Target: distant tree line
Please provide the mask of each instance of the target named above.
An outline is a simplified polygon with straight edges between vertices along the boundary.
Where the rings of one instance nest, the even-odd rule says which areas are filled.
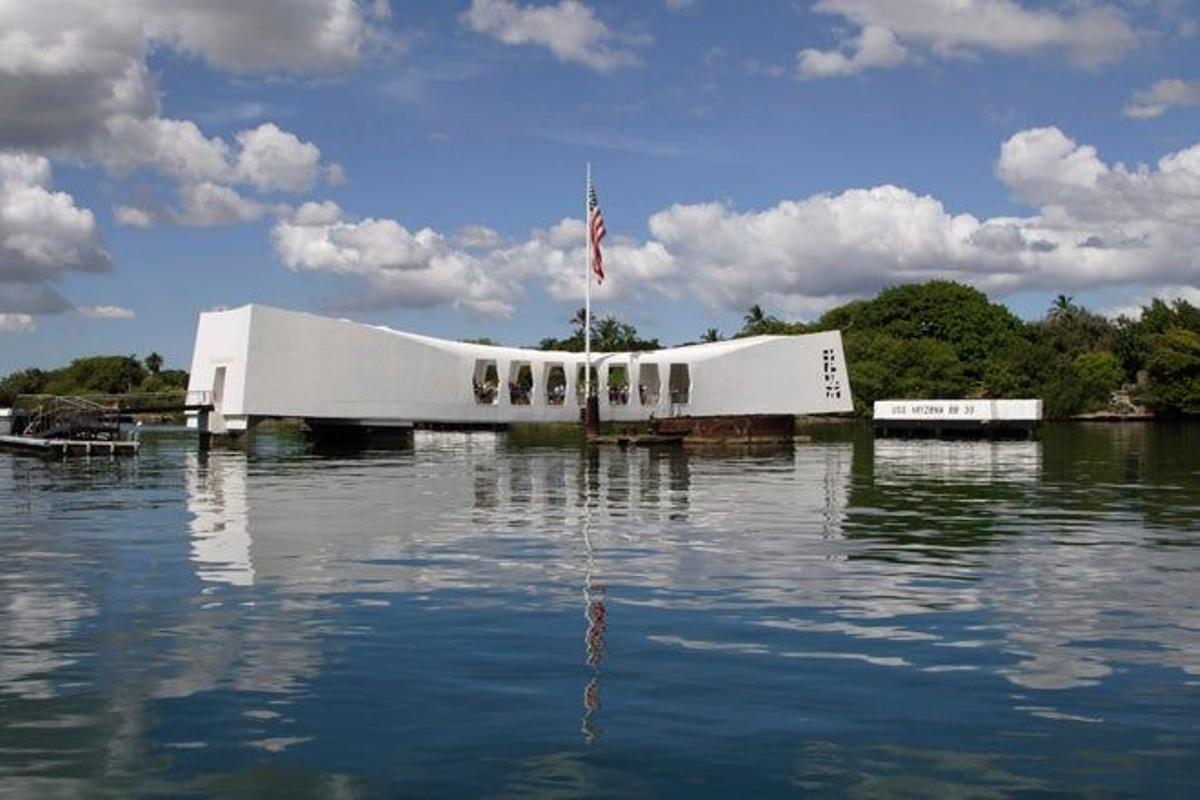
[[[188,383],[188,372],[181,370],[163,369],[164,360],[158,353],[152,353],[141,361],[135,356],[95,356],[76,359],[66,366],[52,371],[33,368],[17,371],[0,380],[0,407],[10,406],[19,394],[81,395],[104,394],[122,394],[134,392],[154,392],[185,391]]]

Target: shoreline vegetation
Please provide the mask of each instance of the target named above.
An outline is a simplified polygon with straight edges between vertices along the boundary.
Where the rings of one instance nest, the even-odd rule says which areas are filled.
[[[77,358],[66,366],[56,369],[27,368],[12,373],[0,380],[0,408],[11,407],[18,395],[71,395],[75,396],[179,393],[181,397],[186,391],[189,377],[187,371],[175,369],[164,369],[164,358],[155,351],[141,360],[136,356],[105,355]]]
[[[882,399],[967,399],[1042,398],[1047,419],[1135,419],[1200,416],[1200,309],[1184,300],[1153,300],[1135,316],[1108,318],[1080,306],[1068,295],[1059,294],[1042,319],[1026,322],[976,289],[949,280],[887,287],[871,299],[858,300],[833,308],[813,322],[788,322],[755,305],[745,315],[742,326],[731,338],[767,334],[800,334],[836,329],[842,332],[857,417],[869,416],[873,402]],[[163,357],[153,353],[140,361],[136,356],[90,356],[55,370],[23,369],[0,379],[0,407],[11,406],[17,394],[75,395],[186,391],[188,376],[184,370],[163,369]],[[592,319],[592,345],[594,351],[643,351],[661,349],[660,341],[640,337],[634,325],[606,316]],[[536,349],[581,352],[584,348],[582,309],[571,319],[572,333],[563,339],[548,337],[535,344]],[[723,340],[722,332],[710,327],[693,344]],[[473,339],[479,344],[498,344],[490,339]]]

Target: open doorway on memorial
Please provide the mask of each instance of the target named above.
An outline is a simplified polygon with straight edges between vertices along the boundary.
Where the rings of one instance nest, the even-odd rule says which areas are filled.
[[[669,371],[669,392],[671,405],[687,405],[690,401],[690,368],[688,364],[677,364],[670,364]]]
[[[533,373],[531,363],[517,361],[510,363],[508,388],[511,405],[530,405],[533,391]]]
[[[212,405],[216,414],[221,414],[223,406],[224,386],[226,378],[226,366],[220,366],[215,369],[212,383],[211,398]]]
[[[475,363],[473,378],[473,389],[476,403],[482,405],[496,405],[499,401],[499,379],[496,361],[489,359],[478,359]]]
[[[550,406],[564,406],[567,390],[567,378],[563,364],[559,363],[551,363],[544,366],[545,403]]]
[[[643,363],[638,365],[638,389],[639,403],[644,406],[653,406],[658,405],[661,397],[661,377],[658,363]]]
[[[578,365],[576,376],[576,397],[578,406],[584,406],[586,401],[585,388],[585,369],[584,365]],[[599,389],[598,375],[596,367],[592,366],[590,369],[590,375],[592,387],[594,392]]]
[[[609,405],[616,406],[623,406],[629,403],[629,367],[624,364],[612,364],[607,367],[606,394]]]

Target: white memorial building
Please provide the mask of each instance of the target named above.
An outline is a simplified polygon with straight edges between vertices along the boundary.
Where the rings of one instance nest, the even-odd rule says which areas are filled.
[[[189,393],[209,398],[213,411],[192,413],[188,424],[215,433],[238,432],[261,418],[303,418],[313,424],[377,427],[422,424],[463,425],[502,425],[525,422],[578,422],[585,403],[584,353],[544,351],[449,341],[375,326],[254,305],[200,314],[190,374]],[[673,416],[791,415],[851,412],[852,400],[840,334],[835,331],[796,336],[761,336],[642,352],[592,353],[593,381],[603,421],[634,422]]]

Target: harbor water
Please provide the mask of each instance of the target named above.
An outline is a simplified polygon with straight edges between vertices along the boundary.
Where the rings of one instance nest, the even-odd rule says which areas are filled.
[[[247,447],[202,449],[185,433],[146,432],[138,457],[53,460],[0,454],[0,797],[152,796],[295,797],[445,796],[670,797],[820,794],[864,796],[1195,796],[1200,784],[1200,424],[1050,425],[1039,442],[874,441],[864,426],[828,426],[809,444],[770,450],[594,449],[503,434],[418,433],[411,449],[326,453],[287,433],[259,433]]]

